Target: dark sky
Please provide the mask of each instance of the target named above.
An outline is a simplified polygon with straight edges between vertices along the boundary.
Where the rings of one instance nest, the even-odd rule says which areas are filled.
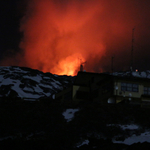
[[[22,13],[19,7],[19,0],[3,0],[1,1],[0,2],[0,20],[1,18],[0,25],[0,48],[1,54],[0,58],[2,58],[4,54],[8,50],[16,50],[17,52],[21,36],[21,33],[19,32],[20,20],[22,18],[23,12]]]
[[[80,1],[78,0],[69,0],[73,3],[71,3],[67,0],[51,0],[56,8],[58,8],[50,12],[57,11],[60,7],[61,11],[60,15],[61,14],[68,16],[66,12],[71,12],[73,15],[70,17],[75,17],[75,21],[74,24],[78,24],[78,27],[74,28],[73,29],[73,25],[68,22],[68,26],[63,25],[64,20],[56,22],[59,18],[58,16],[54,14],[51,18],[58,18],[55,22],[55,20],[53,20],[57,26],[61,21],[62,28],[58,26],[59,30],[55,32],[59,32],[63,29],[66,35],[57,34],[54,39],[55,43],[63,42],[63,40],[68,38],[68,36],[72,39],[71,43],[75,41],[77,43],[77,37],[83,39],[84,36],[89,37],[90,41],[94,40],[89,44],[95,44],[100,38],[100,41],[105,48],[105,52],[102,53],[100,57],[95,55],[91,57],[91,51],[84,45],[80,43],[78,48],[87,48],[86,51],[89,51],[89,55],[85,56],[83,60],[87,61],[86,68],[87,70],[92,71],[99,72],[100,70],[105,71],[111,71],[111,57],[114,56],[114,70],[118,71],[121,70],[128,70],[130,65],[131,54],[132,38],[132,30],[135,26],[134,35],[134,60],[133,65],[135,69],[144,70],[150,70],[150,0],[134,0],[122,2],[118,0],[115,1],[111,0],[107,0],[107,2],[103,0],[94,0],[99,3],[99,1],[102,6],[102,12],[91,12],[93,9],[88,6],[94,7],[97,9],[93,3],[90,3],[90,0],[85,1],[85,0]],[[38,7],[40,0],[34,1],[31,5],[27,7],[27,0],[1,0],[0,3],[0,50],[1,54],[0,57],[1,65],[17,65],[27,66],[33,68],[39,69],[43,71],[50,71],[55,73],[54,69],[51,70],[52,66],[46,67],[50,69],[49,70],[45,68],[47,60],[41,61],[37,63],[30,62],[25,56],[22,63],[17,58],[16,56],[20,51],[22,56],[29,54],[24,52],[29,51],[24,48],[28,46],[19,46],[22,40],[24,44],[28,45],[27,37],[29,37],[29,34],[27,34],[27,27],[31,26],[32,22],[28,22],[32,18],[36,24],[41,21],[34,20],[34,18],[38,18],[39,14],[34,12],[31,13],[31,9],[36,10],[43,8]],[[63,63],[62,56],[67,60],[71,59],[67,54],[63,56],[58,55],[56,47],[58,48],[59,46],[54,46],[54,42],[49,46],[55,48],[55,52]],[[80,21],[86,20],[83,23],[82,28],[88,30],[89,35],[85,31],[77,35],[79,31],[75,33],[73,30],[80,30],[77,28],[81,28]],[[74,14],[76,9],[80,9],[78,11],[84,12],[85,14],[79,13],[82,17],[76,17]],[[90,16],[90,12],[95,15],[89,22],[84,18],[88,18]],[[73,57],[76,55],[68,50],[66,51]],[[20,21],[25,16],[25,22],[24,24]],[[88,46],[92,49],[97,48],[96,47]],[[87,21],[88,26],[83,25]],[[82,55],[86,54],[82,49]],[[56,64],[60,63],[57,58]],[[47,3],[49,0],[42,0]],[[37,47],[32,45],[33,49]],[[53,57],[55,57],[54,52],[50,52],[53,53]],[[44,15],[44,17],[47,16],[40,10]],[[36,16],[33,18],[29,15]],[[91,20],[94,23],[90,24]],[[20,28],[23,30],[20,33]],[[42,36],[38,33],[37,31],[37,35]],[[71,47],[66,47],[67,50]],[[13,61],[8,61],[9,58]],[[86,8],[87,9],[90,10],[86,12]],[[90,43],[83,40],[83,42]],[[86,17],[86,13],[89,13]],[[98,37],[96,33],[100,35]],[[52,56],[48,58],[50,60]],[[52,25],[54,24],[49,21]],[[64,42],[61,46],[64,45]],[[11,59],[14,57],[14,60]],[[101,69],[98,67],[101,66]],[[57,13],[59,14],[59,10]],[[70,28],[68,27],[70,24]]]

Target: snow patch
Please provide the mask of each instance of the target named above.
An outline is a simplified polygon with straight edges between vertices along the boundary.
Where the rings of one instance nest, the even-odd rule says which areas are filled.
[[[51,82],[52,86],[57,89],[60,88],[60,85],[58,85],[54,82]]]
[[[46,88],[52,89],[53,87],[49,85],[43,84],[39,84],[39,86]]]
[[[22,89],[26,92],[34,92],[34,90],[33,89],[29,87],[26,87]]]
[[[138,126],[134,124],[130,125],[120,125],[120,127],[124,130],[128,129],[131,130],[135,130],[139,129],[139,126]]]
[[[66,111],[62,113],[62,114],[67,121],[68,122],[70,122],[74,117],[75,112],[78,112],[80,110],[78,109],[66,109]]]
[[[132,71],[132,75],[137,77],[141,77],[139,73],[140,72],[135,72],[137,71],[133,72]]]
[[[114,144],[115,143],[121,143],[129,145],[133,145],[132,144],[140,142],[141,143],[146,142],[150,142],[150,132],[149,131],[145,131],[147,132],[142,133],[139,135],[137,135],[133,134],[133,135],[127,138],[123,141],[116,140],[114,139],[112,140]],[[127,125],[121,125],[115,124],[117,125],[114,124],[112,125],[107,125],[110,126],[118,126],[122,128],[124,130],[128,129],[131,130],[138,130],[139,128],[139,126],[135,124]]]
[[[141,135],[137,136],[135,134],[130,137],[127,138],[123,141],[119,141],[113,140],[113,143],[121,143],[129,145],[133,145],[132,144],[140,142],[140,143],[149,142],[150,144],[150,132],[147,132],[143,133]]]
[[[50,77],[43,77],[43,79],[48,79],[49,81]]]
[[[33,87],[35,92],[39,93],[43,92],[43,91],[37,84],[36,87]]]
[[[146,78],[147,76],[146,72],[141,72],[141,77]]]
[[[78,148],[84,145],[88,145],[89,144],[89,140],[86,140],[84,141],[80,144],[78,145],[77,143],[77,148]]]
[[[38,75],[36,76],[29,76],[25,75],[27,76],[23,76],[24,78],[33,80],[37,82],[40,82],[42,79],[42,77]]]
[[[135,124],[126,125],[114,124],[107,124],[107,126],[114,126],[122,128],[122,130],[126,130],[127,129],[131,130],[135,130],[139,129],[139,126]]]

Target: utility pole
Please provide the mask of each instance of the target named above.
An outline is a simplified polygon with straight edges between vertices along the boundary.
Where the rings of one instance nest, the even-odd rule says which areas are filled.
[[[130,68],[132,72],[133,70],[133,56],[134,44],[134,34],[135,26],[132,30],[132,43],[131,56],[131,65]]]
[[[80,59],[80,71],[83,72],[84,70],[83,66],[84,67],[83,65],[87,62],[86,61],[84,62],[82,62],[82,59]]]

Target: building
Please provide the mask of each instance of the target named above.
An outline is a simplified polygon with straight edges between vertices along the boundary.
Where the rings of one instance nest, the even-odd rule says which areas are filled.
[[[130,75],[122,76],[117,76],[103,73],[99,73],[83,72],[79,71],[77,76],[73,85],[69,88],[63,90],[55,95],[55,98],[63,102],[76,102],[74,103],[81,101],[94,101],[102,103],[118,103],[123,102],[127,103],[142,104],[142,105],[147,104],[150,100],[150,79],[148,78],[141,78]]]

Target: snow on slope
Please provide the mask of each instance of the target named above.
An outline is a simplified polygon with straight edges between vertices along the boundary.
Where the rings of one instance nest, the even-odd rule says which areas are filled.
[[[129,72],[131,71],[124,72],[117,72],[111,73],[112,75],[117,76],[131,76],[131,75],[135,77],[144,78],[150,78],[150,72],[148,69],[147,71],[141,71],[143,72],[136,71]]]
[[[7,67],[0,67],[0,97],[9,97],[13,98],[17,97],[22,98],[26,100],[38,99],[42,97],[50,97],[54,94],[72,85],[73,81],[74,81],[75,77],[63,75],[65,76],[62,76],[54,75],[50,73],[44,73],[40,71],[24,67],[9,66]],[[145,78],[150,78],[150,71],[142,72],[138,72],[134,71],[136,72],[115,72],[111,75],[118,76],[133,76]]]
[[[122,143],[128,145],[132,145],[132,144],[140,142],[140,143],[149,142],[150,144],[150,131],[145,131],[145,132],[138,135],[134,134],[127,138],[126,138],[122,141],[113,139],[113,143]],[[132,130],[138,130],[139,129],[138,125],[133,124],[131,125],[119,125],[123,130],[127,130],[125,129]]]
[[[20,67],[10,66],[8,67],[0,67],[0,97],[9,97],[13,98],[18,97],[22,98],[26,100],[32,100],[37,99],[43,97],[49,97],[53,94],[63,89],[63,88],[67,88],[69,86],[73,83],[74,77],[68,76],[62,76],[54,75],[50,73],[44,73],[40,71],[24,67]]]

